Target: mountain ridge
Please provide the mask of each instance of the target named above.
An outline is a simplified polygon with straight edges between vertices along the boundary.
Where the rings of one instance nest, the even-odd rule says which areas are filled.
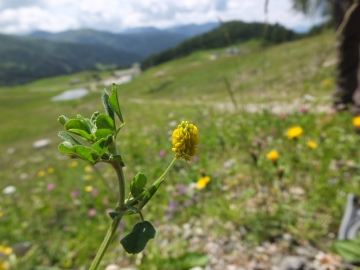
[[[128,52],[117,50],[104,46],[94,46],[50,41],[28,37],[26,38],[0,34],[0,85],[10,85],[26,83],[39,78],[64,74],[90,69],[95,69],[98,64],[109,65],[114,65],[118,67],[124,67],[140,60],[141,56]]]

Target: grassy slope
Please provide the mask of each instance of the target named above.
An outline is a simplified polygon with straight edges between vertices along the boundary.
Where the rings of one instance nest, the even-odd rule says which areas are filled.
[[[169,138],[174,123],[186,119],[195,122],[199,128],[201,137],[198,160],[190,163],[178,162],[160,193],[155,196],[154,202],[144,210],[145,219],[169,224],[169,228],[186,223],[199,227],[215,237],[233,234],[218,224],[229,222],[237,229],[242,228],[247,232],[242,237],[252,242],[271,238],[287,232],[293,234],[297,240],[323,240],[317,244],[326,251],[333,240],[328,233],[336,233],[344,201],[344,194],[355,189],[355,181],[349,181],[359,173],[355,154],[352,145],[359,140],[353,133],[349,116],[340,114],[329,122],[323,122],[324,116],[312,112],[312,105],[306,104],[310,111],[305,115],[295,112],[280,120],[279,116],[266,113],[252,114],[217,110],[215,104],[231,104],[223,82],[224,75],[228,78],[238,103],[242,105],[250,102],[259,104],[277,101],[291,102],[307,93],[328,105],[334,66],[321,67],[315,78],[316,66],[326,47],[333,43],[333,36],[329,33],[318,37],[280,45],[261,52],[255,41],[242,45],[242,50],[250,53],[232,57],[223,55],[220,49],[217,61],[208,60],[211,52],[203,51],[149,70],[130,83],[119,87],[119,94],[126,126],[121,132],[119,146],[126,164],[125,176],[130,180],[138,170],[146,173],[149,179],[155,179],[172,159]],[[0,196],[0,210],[4,212],[0,228],[0,244],[9,245],[25,241],[33,242],[34,248],[27,258],[19,260],[19,265],[52,265],[77,268],[88,263],[106,231],[108,220],[103,212],[114,205],[115,199],[94,171],[90,172],[92,180],[86,180],[85,164],[80,161],[78,167],[69,167],[72,161],[57,154],[56,145],[61,141],[56,135],[61,128],[55,119],[62,114],[73,117],[78,113],[88,118],[96,110],[102,110],[100,99],[101,87],[81,100],[55,103],[48,102],[52,96],[68,88],[68,82],[72,77],[89,78],[89,73],[46,79],[16,88],[0,88],[0,111],[3,116],[0,135],[1,146],[0,191],[9,184],[18,187],[15,197]],[[200,178],[200,169],[212,177],[211,186],[199,194],[198,201],[187,208],[177,209],[172,218],[165,216],[167,205],[178,183],[189,184]],[[159,226],[159,237],[148,247],[147,263],[154,266],[170,257],[180,256],[187,242],[178,235],[169,233],[164,226]],[[273,194],[264,195],[259,187],[267,186],[274,174],[274,169],[265,157],[265,153],[277,148],[281,155],[280,165],[284,171],[282,204],[278,203],[280,199]],[[288,126],[301,125],[305,129],[304,138],[294,143],[285,139],[283,135]],[[113,244],[106,257],[107,262],[114,262],[114,258],[127,257],[117,244]],[[49,137],[53,142],[52,146],[38,151],[32,150],[32,141]],[[260,195],[265,196],[269,205],[280,211],[269,218],[264,217],[265,210]],[[107,184],[114,189],[113,174],[106,166],[98,169],[105,175]],[[308,138],[314,140],[322,146],[310,153],[303,145]],[[93,185],[100,193],[95,197],[83,191],[86,185]],[[295,186],[304,192],[300,198],[289,196],[290,188]],[[249,152],[258,149],[258,166],[253,166]],[[55,167],[55,173],[39,177],[37,172]],[[252,143],[254,136],[264,142],[260,148]],[[99,215],[90,218],[87,211],[94,207]],[[134,217],[127,221],[126,230],[131,230],[131,223],[138,220]],[[51,193],[45,187],[54,182],[57,188]],[[160,243],[170,240],[166,249],[159,251]],[[69,196],[75,188],[80,194],[78,199]],[[192,247],[192,251],[203,252],[202,244]],[[161,149],[167,150],[164,159],[158,155]],[[5,154],[8,148],[15,148],[15,154]],[[335,59],[332,53],[323,58],[327,61]],[[264,235],[264,224],[270,227]],[[166,74],[162,77],[156,76],[160,71]],[[110,200],[109,206],[103,203],[104,199]],[[339,165],[339,170],[328,169]],[[128,263],[135,262],[133,257]]]

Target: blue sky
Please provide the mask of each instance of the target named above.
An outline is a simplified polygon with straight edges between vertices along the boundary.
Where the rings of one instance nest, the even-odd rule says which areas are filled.
[[[95,0],[0,0],[0,32],[10,34],[22,34],[37,30],[56,32],[72,29],[90,28],[114,32],[119,32],[128,28],[151,26],[162,28],[193,23],[199,24],[209,22],[216,22],[220,17],[222,21],[239,20],[248,22],[257,21],[263,22],[265,20],[264,7],[265,0],[163,0],[109,0],[103,1]],[[308,27],[320,22],[320,18],[307,18],[291,9],[291,0],[269,0],[268,20],[271,24],[277,22],[289,28]]]

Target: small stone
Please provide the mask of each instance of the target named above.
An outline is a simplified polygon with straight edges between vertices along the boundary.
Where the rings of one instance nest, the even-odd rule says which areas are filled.
[[[305,257],[297,256],[286,256],[281,262],[279,268],[279,270],[301,270],[305,267],[307,260]]]
[[[49,139],[40,139],[42,140],[38,140],[33,143],[33,147],[36,149],[40,149],[50,145],[51,144],[51,140]]]
[[[195,267],[194,267],[188,270],[203,270],[203,268],[198,266],[197,266]]]

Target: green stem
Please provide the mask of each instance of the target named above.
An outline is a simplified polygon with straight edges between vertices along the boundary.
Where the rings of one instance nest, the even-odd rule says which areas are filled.
[[[121,220],[121,217],[119,217],[114,219],[97,253],[89,269],[90,270],[96,270],[98,267],[104,255],[114,236],[118,228],[119,224]]]
[[[120,162],[113,162],[115,163],[111,163],[116,172],[119,184],[119,197],[117,205],[117,208],[118,208],[124,205],[125,199],[125,180],[121,164],[118,163]],[[120,210],[119,209],[115,209],[118,210]]]
[[[121,157],[117,151],[115,143],[114,143],[108,148],[113,157],[111,162],[109,162],[115,170],[117,175],[119,186],[119,199],[117,205],[117,210],[123,206],[125,201],[125,180],[122,168],[123,163],[122,162]],[[90,270],[96,270],[98,267],[101,261],[115,234],[118,228],[119,224],[121,220],[121,217],[116,217],[113,221],[94,259],[90,267]]]
[[[167,168],[164,172],[153,184],[154,185],[158,184],[159,182],[163,181],[163,180],[167,173],[171,170],[175,163],[178,159],[174,158]]]

